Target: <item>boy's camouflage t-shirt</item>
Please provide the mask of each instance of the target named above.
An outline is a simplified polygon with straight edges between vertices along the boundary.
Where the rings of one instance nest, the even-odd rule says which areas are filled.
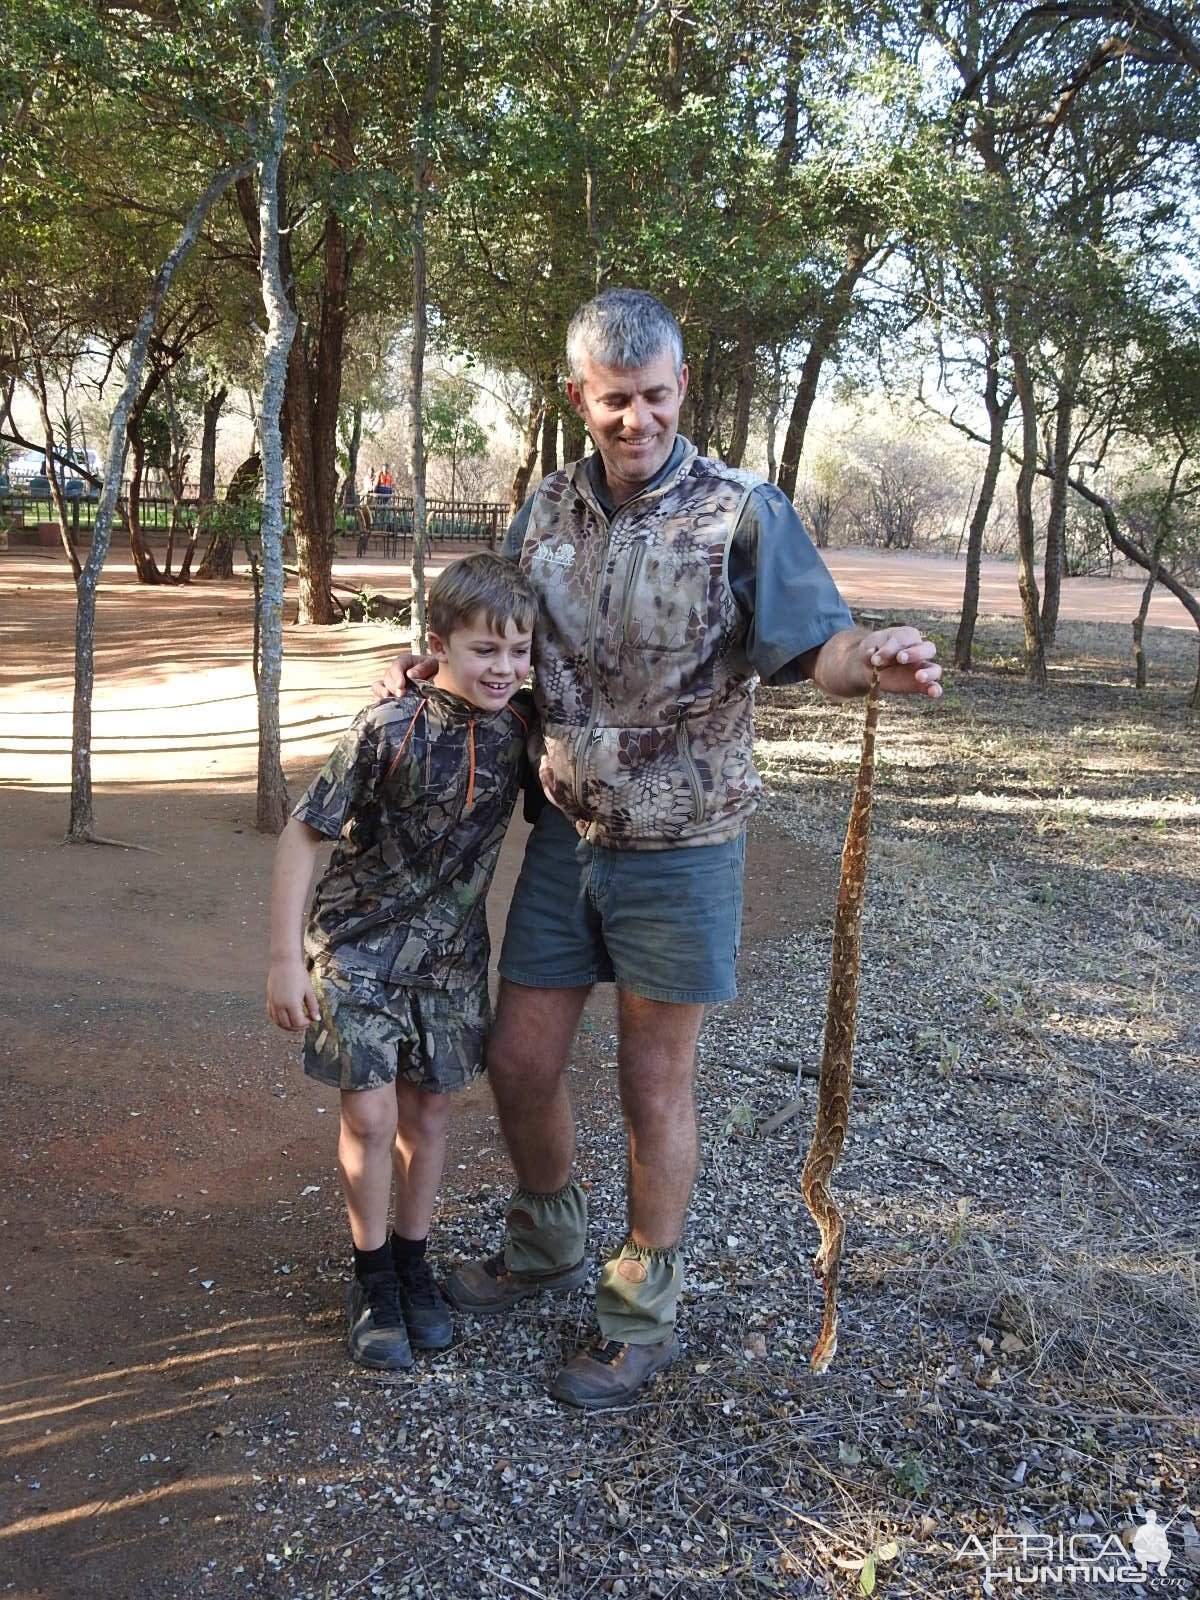
[[[340,974],[367,976],[385,984],[446,989],[470,989],[485,979],[490,950],[484,904],[500,848],[526,768],[526,737],[533,718],[531,698],[524,693],[502,711],[491,713],[432,685],[416,684],[403,697],[366,708],[347,731],[292,815],[338,843],[315,892],[305,939],[305,956]]]

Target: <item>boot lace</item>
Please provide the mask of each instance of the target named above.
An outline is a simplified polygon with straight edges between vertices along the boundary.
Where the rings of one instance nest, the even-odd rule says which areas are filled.
[[[402,1279],[405,1291],[414,1307],[432,1308],[439,1304],[440,1298],[432,1272],[424,1256],[399,1264],[398,1269],[398,1276]]]
[[[405,1326],[399,1296],[399,1284],[394,1273],[379,1273],[369,1275],[361,1280],[365,1299],[370,1309],[372,1322],[377,1328],[396,1328]]]
[[[608,1340],[593,1349],[591,1353],[592,1359],[601,1364],[611,1366],[621,1357],[628,1347],[626,1343],[612,1340]]]

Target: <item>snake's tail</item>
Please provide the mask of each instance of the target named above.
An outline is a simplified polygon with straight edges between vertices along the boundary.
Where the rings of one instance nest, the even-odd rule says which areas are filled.
[[[818,1376],[827,1371],[837,1351],[838,1318],[836,1300],[836,1280],[826,1280],[825,1312],[819,1336],[811,1354],[811,1371]]]

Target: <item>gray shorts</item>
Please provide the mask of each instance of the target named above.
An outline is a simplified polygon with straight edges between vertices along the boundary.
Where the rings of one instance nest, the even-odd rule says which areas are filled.
[[[303,1067],[307,1076],[347,1092],[386,1086],[400,1078],[433,1093],[459,1090],[481,1074],[490,1017],[486,981],[464,992],[384,986],[373,979],[330,973],[317,965],[309,970],[320,1008],[320,1020],[308,1028],[303,1043]]]
[[[615,850],[582,841],[569,819],[547,804],[531,834],[509,912],[499,965],[503,978],[528,987],[560,988],[609,982],[644,998],[677,1003],[716,1003],[736,996],[735,962],[740,943],[745,835],[722,844],[651,851]]]

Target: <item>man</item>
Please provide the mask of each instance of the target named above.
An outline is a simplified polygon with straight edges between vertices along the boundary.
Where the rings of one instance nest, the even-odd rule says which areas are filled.
[[[673,1324],[683,1269],[680,1242],[698,1158],[693,1069],[704,1007],[734,997],[746,824],[761,786],[752,758],[753,691],[758,677],[780,684],[810,678],[831,696],[864,695],[875,667],[887,692],[941,695],[935,647],[911,627],[858,631],[785,495],[752,475],[700,457],[677,428],[688,379],[679,327],[666,307],[647,293],[605,290],[575,314],[567,335],[568,397],[592,435],[598,453],[546,478],[514,520],[503,550],[528,574],[542,606],[534,643],[535,690],[546,749],[540,775],[550,803],[538,818],[514,895],[499,965],[502,983],[488,1055],[489,1073],[518,1186],[507,1207],[507,1243],[500,1254],[459,1267],[447,1288],[460,1310],[497,1313],[540,1291],[576,1288],[585,1278],[586,1198],[571,1173],[576,1139],[564,1072],[587,995],[597,981],[618,986],[618,1086],[628,1134],[628,1234],[604,1265],[596,1297],[601,1344],[571,1357],[550,1388],[561,1401],[592,1409],[624,1404],[679,1352]]]

